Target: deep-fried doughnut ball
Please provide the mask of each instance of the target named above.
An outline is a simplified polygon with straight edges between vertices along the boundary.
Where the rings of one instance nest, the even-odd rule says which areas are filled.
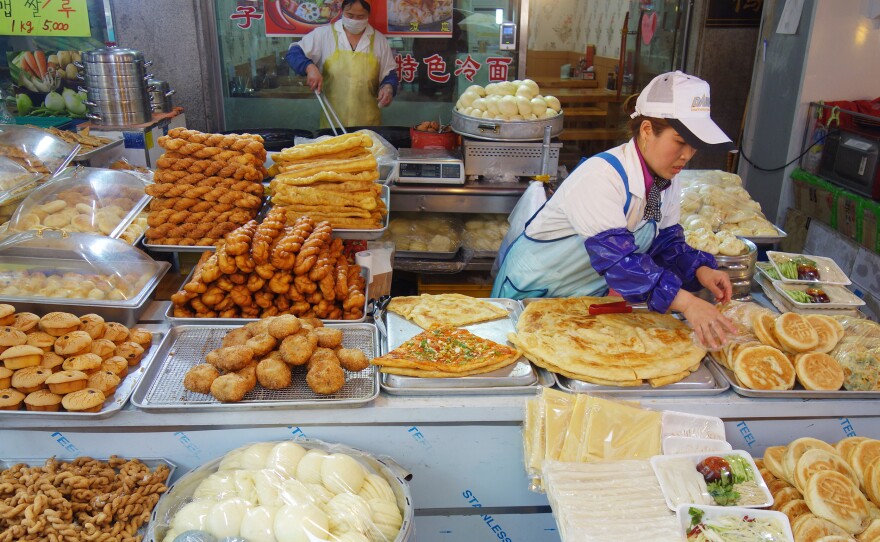
[[[280,340],[281,340],[299,331],[301,327],[300,319],[293,315],[283,315],[275,318],[268,324],[268,331],[270,335]]]
[[[267,357],[259,362],[256,369],[256,375],[259,382],[262,386],[268,389],[280,389],[288,387],[291,383],[292,376],[290,366],[286,364],[283,360],[271,357]]]
[[[352,372],[357,372],[366,369],[369,365],[369,361],[362,350],[353,348],[343,348],[336,351],[336,355],[338,358],[341,366],[345,369]]]
[[[312,331],[312,329],[307,329],[305,326],[301,328],[302,329],[293,335],[302,336],[306,338],[310,344],[312,344],[315,349],[318,345],[318,337]]]
[[[301,317],[300,319],[302,323],[307,324],[313,328],[319,328],[324,326],[323,322],[319,319],[314,317]]]
[[[264,334],[268,334],[268,324],[275,318],[271,317],[270,318],[266,318],[253,322],[248,323],[244,328],[250,332],[252,336],[255,336]]]
[[[256,358],[262,358],[270,352],[275,349],[278,341],[275,338],[268,334],[263,334],[249,338],[245,345],[253,350]]]
[[[336,364],[341,364],[334,350],[323,347],[317,347],[309,360],[309,366],[317,363],[328,362]]]
[[[210,387],[210,393],[217,399],[224,402],[237,402],[242,400],[244,396],[250,389],[246,380],[237,374],[231,373],[220,376],[213,381]]]
[[[251,332],[245,326],[231,331],[226,334],[221,343],[223,347],[244,345],[252,336]]]
[[[252,363],[247,366],[236,372],[237,375],[243,379],[246,383],[249,391],[255,387],[257,383],[256,370],[257,363]]]
[[[205,359],[207,363],[212,365],[221,371],[230,372],[237,371],[252,363],[255,357],[254,351],[246,346],[232,346],[230,347],[223,347],[208,353]]]
[[[335,348],[341,344],[343,339],[343,333],[341,329],[325,327],[321,327],[313,329],[312,333],[317,336],[319,346],[325,348]]]
[[[304,335],[293,335],[284,339],[280,346],[279,351],[284,362],[290,365],[295,366],[303,365],[307,363],[315,350],[315,345]]]
[[[204,363],[192,367],[187,373],[183,382],[184,386],[187,390],[199,393],[207,394],[211,392],[211,387],[213,383],[220,375],[216,368],[209,364]]]
[[[313,391],[319,394],[332,394],[342,389],[345,383],[345,375],[343,370],[339,364],[328,361],[320,361],[311,364],[306,378],[307,384]]]

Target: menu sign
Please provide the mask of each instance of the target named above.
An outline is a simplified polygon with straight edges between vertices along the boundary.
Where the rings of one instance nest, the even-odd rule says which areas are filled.
[[[56,36],[87,37],[91,36],[87,5],[87,0],[0,0],[0,35],[35,36]]]
[[[452,37],[452,0],[373,0],[371,4],[370,24],[378,31],[386,35],[414,37]],[[267,36],[303,36],[319,26],[338,20],[341,16],[341,0],[264,0],[264,17]]]

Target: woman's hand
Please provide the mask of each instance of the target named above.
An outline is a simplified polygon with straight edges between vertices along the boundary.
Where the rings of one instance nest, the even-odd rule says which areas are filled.
[[[717,302],[722,303],[730,301],[732,294],[732,286],[728,274],[722,271],[711,269],[710,267],[702,266],[695,273],[697,279],[701,285],[710,290]]]
[[[388,106],[392,102],[394,95],[392,86],[389,84],[384,84],[379,88],[378,93],[378,107],[384,107]]]
[[[315,91],[319,93],[322,91],[323,77],[320,71],[315,64],[309,64],[306,69],[307,79],[307,83],[311,90]]]
[[[709,348],[715,349],[724,345],[727,341],[727,332],[735,334],[737,330],[733,322],[720,313],[712,304],[703,300],[684,290],[680,290],[671,304],[671,308],[682,313],[693,330],[699,343]]]

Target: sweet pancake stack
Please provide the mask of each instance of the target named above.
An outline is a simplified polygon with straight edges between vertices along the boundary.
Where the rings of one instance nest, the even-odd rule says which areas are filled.
[[[272,155],[274,162],[272,172],[277,174],[270,184],[273,205],[287,210],[287,221],[292,222],[300,216],[307,215],[316,220],[326,220],[336,229],[380,229],[387,210],[381,196],[381,185],[375,182],[379,177],[377,160],[369,149],[375,143],[367,134],[356,132],[313,143],[297,145]]]
[[[880,538],[880,441],[863,437],[848,437],[832,446],[818,439],[808,438],[797,439],[786,446],[767,447],[763,460],[755,461],[775,499],[772,508],[789,516],[796,542],[834,539],[822,537],[840,536],[842,540],[875,541]]]
[[[880,380],[880,326],[868,321],[852,319],[840,321],[830,316],[787,313],[778,316],[754,304],[742,303],[723,308],[726,314],[743,325],[743,334],[712,355],[717,361],[732,371],[741,386],[758,390],[791,390],[797,381],[807,390],[835,391],[844,388],[850,390],[877,390]]]

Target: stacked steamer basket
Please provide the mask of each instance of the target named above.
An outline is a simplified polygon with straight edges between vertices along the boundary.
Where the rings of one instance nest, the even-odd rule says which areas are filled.
[[[145,72],[152,62],[145,61],[142,53],[131,49],[108,47],[82,53],[82,62],[76,65],[83,70],[82,78],[86,86],[88,100],[85,104],[91,108],[88,117],[98,124],[112,126],[124,126],[144,123],[150,121],[152,117],[151,97],[148,92],[147,80],[152,76]]]
[[[172,96],[176,91],[172,89],[167,81],[155,79],[149,79],[147,83],[151,102],[154,111],[160,113],[167,113],[173,110],[173,103]]]

